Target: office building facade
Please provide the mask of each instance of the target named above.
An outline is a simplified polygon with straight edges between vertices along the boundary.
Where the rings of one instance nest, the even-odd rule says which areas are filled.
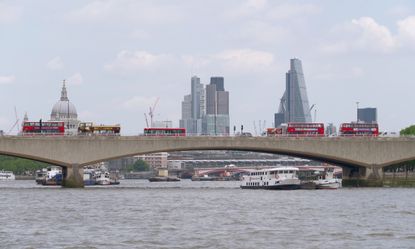
[[[229,92],[225,91],[224,84],[224,77],[211,77],[210,84],[206,86],[206,115],[204,116],[202,126],[203,134],[210,135],[229,135],[230,131],[229,106]]]
[[[182,117],[179,123],[181,128],[185,128],[187,134],[192,135],[200,135],[202,132],[202,118],[204,114],[205,110],[204,111],[205,106],[204,101],[205,96],[203,84],[200,83],[200,78],[194,75],[191,79],[191,94],[185,96],[182,102]]]
[[[274,121],[275,127],[279,127],[282,123],[295,122],[311,122],[311,116],[309,104],[307,94],[304,75],[301,60],[295,58],[290,60],[290,68],[286,75],[286,88],[284,93],[280,101],[279,111],[274,116]]]
[[[357,112],[358,122],[371,123],[377,123],[377,108],[358,108]]]

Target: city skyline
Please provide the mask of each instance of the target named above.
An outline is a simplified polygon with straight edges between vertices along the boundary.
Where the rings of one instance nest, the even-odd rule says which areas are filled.
[[[200,78],[196,76],[192,76],[191,81],[191,93],[184,96],[182,103],[182,114],[179,123],[181,128],[185,128],[187,134],[194,135],[230,135],[229,97],[229,92],[225,90],[224,83],[224,77],[216,76],[210,77],[210,84],[201,84]]]
[[[412,60],[415,49],[415,4],[410,1],[363,3],[355,1],[341,4],[324,1],[309,3],[298,1],[230,1],[225,3],[212,1],[208,4],[199,2],[110,1],[73,1],[58,4],[52,1],[37,3],[21,1],[3,1],[0,5],[0,26],[3,36],[2,57],[0,61],[0,95],[2,102],[0,113],[0,129],[7,132],[15,122],[14,107],[16,106],[20,122],[27,110],[30,120],[48,119],[51,107],[59,96],[62,80],[66,78],[71,101],[78,108],[78,120],[109,124],[121,123],[123,133],[133,135],[141,132],[145,126],[144,112],[160,97],[154,120],[173,120],[176,127],[181,116],[181,103],[184,93],[190,92],[188,81],[193,74],[204,80],[215,74],[226,78],[226,89],[233,94],[229,109],[231,114],[230,127],[244,125],[244,130],[253,132],[253,121],[265,120],[270,128],[285,87],[286,62],[291,58],[301,58],[307,80],[307,89],[310,102],[317,110],[317,121],[336,124],[356,120],[356,101],[363,107],[377,107],[380,130],[397,131],[413,123],[413,112],[409,107],[415,104],[415,100],[410,95],[413,90]],[[357,2],[361,8],[355,9]]]

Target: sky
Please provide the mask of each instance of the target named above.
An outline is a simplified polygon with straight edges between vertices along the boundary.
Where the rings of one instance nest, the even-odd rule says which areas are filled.
[[[259,121],[267,127],[273,126],[273,118],[285,89],[285,77],[291,58],[298,58],[302,61],[310,106],[316,104],[312,116],[318,122],[339,124],[356,120],[356,107],[377,107],[380,130],[396,131],[415,123],[415,1],[360,1],[356,0],[342,1],[212,0],[156,0],[146,1],[124,0],[90,1],[80,0],[62,1],[44,0],[32,1],[0,1],[0,130],[8,132],[16,121],[15,108],[20,123],[26,111],[30,120],[49,119],[53,104],[59,100],[63,79],[67,81],[68,98],[76,105],[79,120],[105,124],[121,124],[123,135],[135,135],[141,133],[146,125],[144,115],[159,97],[155,112],[155,120],[172,120],[175,127],[179,125],[182,98],[190,92],[190,80],[193,75],[200,77],[203,84],[208,84],[211,76],[224,76],[226,90],[230,92],[230,126],[244,125],[244,130],[255,133],[254,124],[259,130]]]

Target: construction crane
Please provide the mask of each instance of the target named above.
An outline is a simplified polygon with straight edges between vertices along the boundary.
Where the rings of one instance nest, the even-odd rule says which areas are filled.
[[[314,108],[316,105],[317,104],[314,104],[310,107],[309,112],[310,110],[310,114],[313,109],[313,107],[314,109],[314,121],[312,122],[316,122],[316,116],[317,110],[318,109]]]
[[[145,112],[144,115],[146,123],[146,127],[148,128],[149,126],[148,117],[147,119],[147,115]]]
[[[19,129],[18,127],[19,121],[17,113],[17,111],[16,107],[14,107],[15,117],[16,121],[15,122],[8,132],[7,131],[7,135],[10,135],[12,131],[16,126],[17,128],[17,133],[19,133]]]
[[[160,98],[158,96],[152,107],[149,108],[150,123],[150,127],[153,127],[153,119],[155,111],[156,106],[159,101]]]

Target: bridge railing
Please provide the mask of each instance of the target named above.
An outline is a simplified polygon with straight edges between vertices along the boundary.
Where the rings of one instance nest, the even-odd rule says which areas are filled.
[[[249,139],[250,138],[276,138],[274,139],[283,138],[301,138],[314,139],[312,138],[321,139],[341,139],[364,138],[377,139],[392,138],[396,138],[415,139],[415,136],[411,135],[402,135],[398,136],[394,135],[393,136],[383,135],[376,136],[368,135],[347,134],[339,135],[323,135],[287,134],[283,134],[263,136],[258,135],[256,136],[243,136],[231,134],[203,135],[205,134],[193,134],[187,133],[185,136],[181,135],[153,135],[135,134],[129,133],[131,134],[122,133],[124,134],[87,134],[89,135],[81,134],[52,134],[28,133],[13,135],[7,135],[3,133],[0,137],[175,137],[179,138],[188,137],[241,137]]]

